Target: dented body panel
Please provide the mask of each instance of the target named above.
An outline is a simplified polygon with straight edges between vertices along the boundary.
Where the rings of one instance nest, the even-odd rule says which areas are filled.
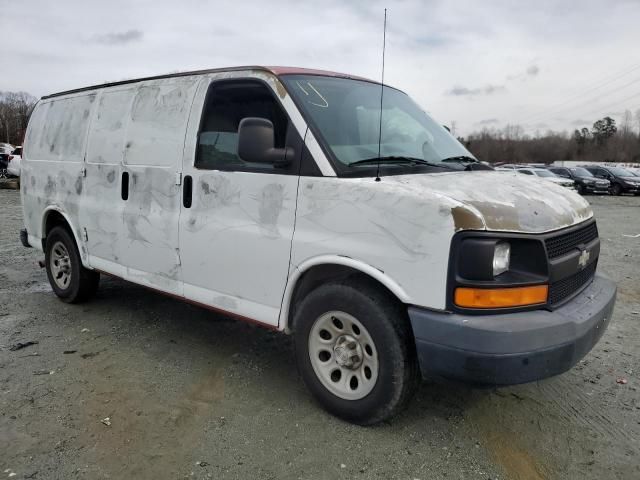
[[[448,263],[453,235],[464,230],[536,234],[555,231],[588,221],[593,216],[588,204],[577,194],[536,179],[489,172],[459,172],[388,176],[377,182],[373,177],[353,178],[338,177],[324,149],[278,77],[291,71],[272,67],[208,71],[101,86],[45,98],[36,106],[25,139],[22,180],[24,219],[30,245],[42,248],[49,213],[62,213],[74,235],[84,266],[287,331],[296,285],[305,272],[319,265],[340,265],[360,271],[378,281],[404,303],[436,311],[446,311]],[[211,83],[234,79],[253,79],[264,83],[278,100],[320,174],[300,175],[197,169],[194,163],[203,108]],[[184,177],[193,178],[192,205],[183,206]],[[128,187],[125,200],[125,179],[128,175]]]

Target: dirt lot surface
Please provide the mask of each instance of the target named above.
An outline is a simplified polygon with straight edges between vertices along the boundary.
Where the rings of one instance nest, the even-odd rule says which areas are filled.
[[[18,192],[1,190],[0,201],[0,478],[70,479],[289,478],[473,479],[640,478],[640,237],[631,237],[640,233],[640,197],[591,198],[604,242],[599,269],[618,281],[619,293],[614,319],[602,340],[577,367],[558,377],[523,386],[480,390],[444,382],[424,383],[408,410],[392,422],[370,428],[356,427],[333,418],[318,408],[298,378],[289,337],[234,321],[121,281],[103,279],[97,298],[84,305],[65,305],[54,296],[38,263],[43,254],[18,244],[21,215]],[[11,352],[11,344],[35,340],[36,344]]]

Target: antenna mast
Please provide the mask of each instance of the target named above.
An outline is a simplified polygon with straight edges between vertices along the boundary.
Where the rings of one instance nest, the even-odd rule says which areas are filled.
[[[385,7],[384,12],[383,42],[382,59],[381,88],[380,95],[380,105],[379,128],[378,155],[378,161],[375,181],[378,182],[380,181],[380,172],[381,150],[382,119],[383,105],[384,83],[385,54],[386,44],[386,28],[387,14],[387,10]]]

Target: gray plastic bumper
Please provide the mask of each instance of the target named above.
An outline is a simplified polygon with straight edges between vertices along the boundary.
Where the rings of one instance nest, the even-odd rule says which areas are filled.
[[[474,383],[501,385],[525,383],[561,373],[569,369],[588,353],[602,336],[612,316],[616,294],[616,284],[602,275],[596,275],[592,283],[568,303],[553,311],[542,310],[496,315],[463,315],[430,311],[415,307],[409,307],[409,314],[414,333],[419,360],[423,376],[442,376]]]

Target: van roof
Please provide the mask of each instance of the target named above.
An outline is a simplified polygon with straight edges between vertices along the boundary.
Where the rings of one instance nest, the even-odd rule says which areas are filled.
[[[375,83],[380,83],[366,78],[353,75],[330,71],[295,67],[279,66],[239,66],[233,67],[208,69],[180,72],[154,76],[137,78],[95,85],[60,92],[40,97],[46,99],[54,97],[102,88],[159,79],[187,76],[236,71],[257,70],[271,73],[277,76],[286,75],[312,75],[327,76],[345,78],[360,80]]]

